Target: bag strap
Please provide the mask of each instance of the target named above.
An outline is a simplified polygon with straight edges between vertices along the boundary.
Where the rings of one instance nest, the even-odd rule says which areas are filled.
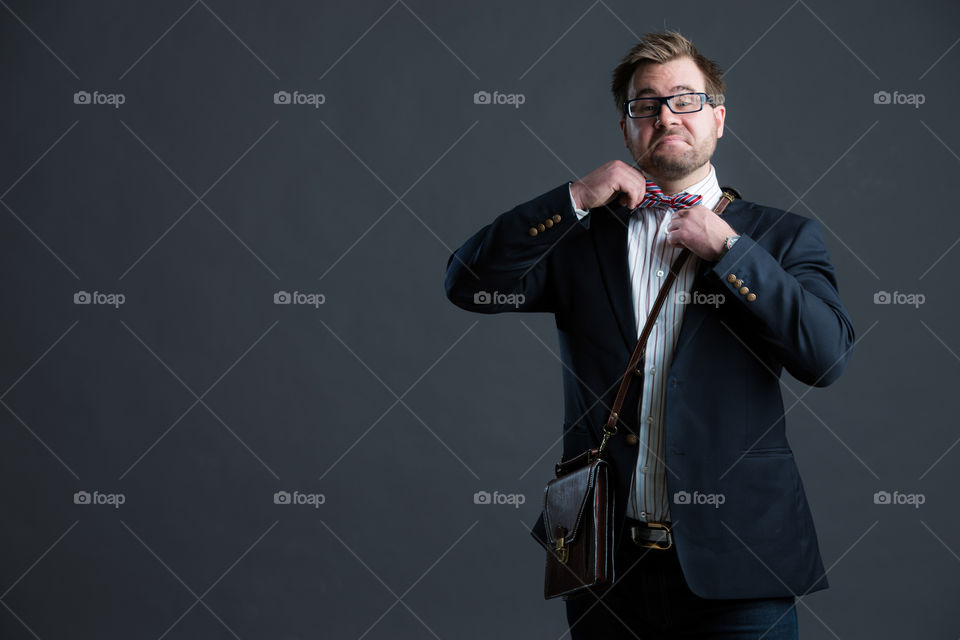
[[[638,341],[629,360],[609,416],[603,427],[603,438],[596,457],[603,453],[609,439],[617,433],[617,421],[631,381],[634,376],[639,377],[643,375],[640,365],[645,355],[646,344],[660,310],[675,280],[691,253],[688,248],[684,248],[674,261],[655,299],[639,336]],[[720,216],[728,204],[740,196],[737,190],[724,186],[722,196],[712,211]]]

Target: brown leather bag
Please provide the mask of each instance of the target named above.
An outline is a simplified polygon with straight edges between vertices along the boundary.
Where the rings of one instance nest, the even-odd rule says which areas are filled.
[[[599,449],[591,449],[568,461],[557,465],[557,477],[548,483],[544,495],[544,517],[547,539],[552,547],[547,549],[544,596],[548,599],[577,592],[587,587],[599,586],[612,582],[614,574],[613,560],[614,546],[613,525],[614,493],[609,484],[609,466],[599,455]]]
[[[545,487],[542,519],[545,527],[544,541],[533,535],[547,549],[544,594],[545,599],[577,594],[588,589],[608,586],[614,579],[614,555],[615,549],[614,528],[615,498],[609,465],[602,457],[609,439],[616,434],[619,414],[632,378],[639,374],[638,367],[644,357],[646,343],[655,321],[673,283],[691,252],[685,248],[676,258],[651,308],[620,384],[615,400],[603,429],[603,437],[599,448],[593,448],[556,465],[554,478]],[[735,190],[724,188],[724,193],[713,211],[719,215],[738,195]]]

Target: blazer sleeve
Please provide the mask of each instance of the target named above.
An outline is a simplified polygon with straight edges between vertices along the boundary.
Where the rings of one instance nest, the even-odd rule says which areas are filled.
[[[828,386],[840,376],[849,358],[855,339],[853,325],[840,299],[834,269],[830,261],[819,223],[814,220],[798,217],[801,221],[790,243],[778,259],[751,237],[743,234],[736,244],[712,267],[712,272],[726,288],[728,303],[739,304],[759,321],[761,339],[773,352],[790,374],[802,382],[815,386]]]
[[[569,193],[569,182],[560,186],[501,215],[477,232],[448,258],[445,281],[446,296],[456,305],[467,310],[483,313],[496,313],[508,311],[554,311],[555,303],[549,256],[558,243],[585,231],[573,209]]]

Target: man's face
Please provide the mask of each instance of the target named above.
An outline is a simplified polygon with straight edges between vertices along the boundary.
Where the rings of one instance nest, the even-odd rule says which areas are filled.
[[[707,164],[716,147],[717,139],[722,136],[725,113],[725,107],[705,105],[700,112],[681,114],[672,113],[666,104],[661,104],[659,116],[637,119],[624,116],[620,122],[626,145],[641,170],[660,180],[679,180],[694,173]],[[680,58],[663,64],[647,64],[637,69],[628,88],[628,99],[640,97],[665,97],[686,92],[706,92],[703,74],[691,58]]]

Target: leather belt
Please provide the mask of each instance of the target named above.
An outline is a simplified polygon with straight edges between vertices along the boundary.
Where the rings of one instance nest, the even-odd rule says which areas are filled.
[[[641,547],[662,550],[670,549],[673,545],[673,540],[672,533],[669,522],[644,522],[628,518],[626,523],[630,538],[634,544]]]

